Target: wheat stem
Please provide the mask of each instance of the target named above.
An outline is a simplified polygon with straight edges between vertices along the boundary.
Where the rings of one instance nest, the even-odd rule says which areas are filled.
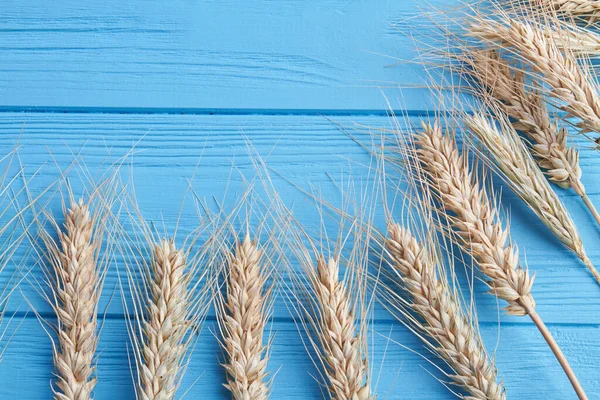
[[[600,283],[600,274],[595,267],[585,252],[579,256],[581,259],[592,274],[598,283]]]
[[[600,214],[594,205],[589,197],[585,193],[581,196],[586,206],[592,214],[597,223],[600,225]]]
[[[95,253],[98,247],[93,238],[94,228],[89,206],[81,201],[72,204],[66,216],[65,231],[59,233],[60,246],[53,264],[57,284],[53,289],[57,302],[55,306],[58,322],[58,332],[59,346],[54,352],[54,359],[58,380],[55,395],[56,400],[89,400],[97,380],[91,376],[95,369],[92,363],[97,343],[96,331],[97,325],[97,310],[100,291],[100,277],[96,267]]]
[[[565,356],[541,318],[533,308],[529,308],[529,305],[524,305],[531,319],[542,334],[544,338],[552,350],[566,374],[580,400],[587,400],[588,398]]]
[[[265,309],[267,302],[266,295],[263,291],[266,278],[262,271],[260,259],[262,253],[247,233],[242,244],[237,244],[235,254],[229,254],[227,286],[227,300],[225,306],[225,313],[221,316],[224,336],[223,343],[228,359],[224,366],[227,373],[227,382],[224,386],[231,392],[233,400],[264,400],[268,398],[269,389],[266,382],[267,348],[263,343],[263,336],[267,318]]]

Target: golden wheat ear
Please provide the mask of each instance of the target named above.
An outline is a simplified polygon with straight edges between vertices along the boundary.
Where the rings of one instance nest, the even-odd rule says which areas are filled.
[[[128,330],[135,367],[134,382],[138,399],[173,399],[179,390],[210,307],[210,293],[214,283],[212,242],[207,226],[203,221],[178,246],[176,237],[165,237],[157,232],[141,213],[133,193],[125,193],[122,206],[125,217],[119,221],[118,230],[120,246],[118,250],[124,267],[119,273],[123,307],[128,319]]]
[[[326,259],[320,255],[316,262],[316,270],[311,280],[313,284],[313,289],[316,296],[319,313],[318,325],[317,325],[319,340],[323,353],[323,358],[327,366],[327,375],[329,379],[329,389],[334,399],[348,399],[365,400],[370,398],[370,386],[365,382],[367,373],[365,360],[361,348],[361,340],[358,329],[354,308],[347,284],[340,280],[339,263],[337,259],[333,258]]]
[[[27,167],[20,166],[19,175],[22,179],[22,188],[13,193],[24,197],[15,202],[17,212],[15,218],[20,221],[30,244],[27,254],[33,258],[33,266],[23,272],[24,277],[50,306],[57,318],[56,325],[42,318],[27,297],[26,300],[42,324],[51,328],[46,330],[52,342],[56,379],[51,382],[54,398],[62,400],[91,398],[96,383],[95,368],[95,353],[98,341],[98,307],[107,271],[112,260],[115,244],[113,234],[114,212],[113,208],[119,195],[117,184],[120,167],[118,163],[107,166],[97,179],[92,176],[81,159],[76,158],[65,170],[59,170],[60,177],[44,189],[32,194],[31,185],[42,168],[26,176]],[[73,194],[71,172],[76,172],[78,179],[77,185],[81,187],[81,198]],[[62,208],[61,216],[55,218],[51,210],[59,198]],[[41,274],[27,274],[34,269],[41,268]],[[26,205],[18,207],[16,203]]]
[[[347,231],[342,227],[343,234],[352,236],[353,247],[345,247],[345,239],[332,244],[324,231],[318,234],[306,229],[294,217],[291,211],[278,198],[272,187],[268,187],[272,199],[271,208],[281,223],[277,225],[276,241],[281,253],[281,273],[285,273],[288,279],[282,280],[285,287],[286,303],[302,335],[302,339],[316,369],[317,378],[322,388],[324,398],[364,400],[373,399],[368,359],[367,330],[372,308],[364,284],[365,269],[368,264],[368,245],[358,224],[351,223],[352,228]],[[320,242],[314,243],[315,234],[321,236]],[[327,250],[334,247],[333,251]]]
[[[595,0],[511,0],[511,4],[514,9],[520,9],[524,8],[528,13],[533,9],[543,14],[555,14],[568,20],[573,21],[579,24],[588,25],[595,25],[600,19],[600,4]]]
[[[43,258],[44,274],[50,293],[44,295],[56,314],[57,319],[56,332],[58,338],[53,347],[57,381],[54,391],[56,400],[90,399],[96,383],[94,359],[98,340],[98,323],[97,318],[99,302],[105,275],[110,261],[111,245],[103,241],[107,233],[106,216],[111,210],[102,208],[111,203],[105,197],[101,202],[96,198],[87,202],[81,199],[77,201],[72,200],[65,214],[64,228],[60,227],[50,214],[44,212],[48,221],[58,232],[57,240],[40,224],[40,234],[44,247],[39,250]]]
[[[91,376],[94,369],[92,362],[97,344],[96,330],[97,326],[97,310],[100,293],[98,289],[100,282],[100,275],[97,269],[95,255],[99,249],[99,243],[95,242],[93,237],[94,227],[88,205],[81,201],[71,204],[66,216],[65,230],[59,233],[60,248],[53,256],[58,259],[54,269],[57,278],[54,290],[57,300],[56,310],[58,319],[59,346],[55,351],[54,359],[58,378],[57,386],[60,392],[56,398],[63,399],[89,399],[97,380]]]
[[[586,254],[581,237],[570,215],[556,194],[552,189],[505,115],[492,109],[497,123],[492,123],[486,115],[480,114],[465,117],[465,123],[469,132],[477,139],[483,149],[479,154],[501,177],[561,242],[581,259],[597,281],[600,283],[600,275]]]
[[[563,188],[572,188],[581,198],[598,224],[600,225],[600,215],[588,195],[581,179],[582,173],[579,163],[579,153],[575,147],[568,145],[568,133],[566,127],[559,127],[556,122],[552,122],[545,101],[537,89],[527,89],[523,73],[515,69],[494,50],[480,50],[466,49],[461,57],[468,66],[464,72],[475,79],[473,91],[486,103],[496,102],[501,109],[512,119],[514,128],[524,133],[528,140],[529,147],[539,166],[551,182]]]
[[[272,313],[282,266],[286,257],[282,249],[282,232],[286,232],[290,222],[274,210],[274,203],[270,200],[265,202],[262,197],[257,195],[253,184],[250,184],[235,206],[217,216],[211,217],[212,225],[216,228],[214,233],[221,257],[220,276],[224,282],[223,289],[219,288],[215,296],[220,335],[219,339],[224,352],[223,366],[225,370],[226,381],[224,385],[230,392],[233,399],[267,399],[270,395],[274,379],[269,377],[268,364],[273,344],[273,336],[267,332]]]
[[[550,88],[548,95],[556,99],[561,109],[567,113],[567,117],[576,117],[581,121],[576,124],[582,134],[593,132],[600,135],[600,97],[597,83],[590,75],[577,61],[571,53],[562,51],[546,27],[513,19],[508,16],[502,20],[492,20],[477,13],[469,27],[469,35],[478,39],[487,44],[502,48],[512,49],[512,54],[520,60],[525,62],[538,76],[537,77]]]
[[[300,329],[306,336],[303,340],[316,368],[324,391],[323,396],[332,399],[354,399],[365,400],[374,398],[369,368],[367,331],[371,310],[364,282],[365,269],[368,263],[368,245],[360,238],[355,236],[362,234],[356,225],[355,231],[348,233],[353,236],[351,248],[345,248],[344,242],[335,244],[336,249],[328,255],[331,244],[326,237],[321,239],[321,243],[314,245],[310,236],[299,224],[286,230],[286,246],[289,250],[290,262],[286,266],[290,280],[287,303]],[[341,257],[343,251],[347,256]]]
[[[550,7],[542,1],[529,2],[525,1],[520,4],[514,4],[501,0],[491,0],[488,6],[476,11],[481,15],[498,15],[502,18],[510,18],[515,19],[538,26],[542,30],[549,40],[555,43],[562,52],[583,60],[588,64],[588,58],[600,56],[600,35],[595,31],[581,24],[584,20],[566,12],[562,12],[556,7]]]
[[[226,354],[226,360],[223,365],[227,375],[227,382],[225,386],[231,393],[233,399],[239,400],[248,399],[264,400],[268,398],[269,390],[267,379],[268,345],[264,343],[265,329],[270,312],[269,301],[270,291],[266,287],[266,280],[268,276],[266,265],[269,259],[265,257],[256,243],[247,232],[242,242],[236,242],[235,251],[227,253],[225,266],[226,292],[224,302],[219,311],[219,322],[222,335],[222,344]]]
[[[185,349],[184,345],[190,326],[188,311],[190,307],[188,303],[188,289],[190,277],[186,273],[186,258],[182,251],[176,248],[173,240],[163,239],[153,245],[151,267],[152,275],[146,307],[146,318],[143,324],[143,341],[142,347],[143,361],[141,365],[140,378],[141,383],[138,392],[139,397],[143,399],[154,399],[159,398],[170,399],[174,398],[180,378],[179,373],[182,367],[181,362]]]
[[[406,293],[406,298],[391,287],[387,288],[385,296],[393,314],[408,321],[411,327],[425,342],[432,351],[436,354],[454,371],[450,376],[454,385],[460,387],[474,399],[506,399],[505,390],[502,383],[498,381],[497,370],[493,360],[488,356],[479,333],[466,315],[463,307],[448,281],[444,271],[440,269],[438,256],[432,253],[412,235],[410,231],[395,223],[391,223],[388,228],[388,238],[385,242],[392,272],[396,274],[396,281]]]
[[[438,122],[433,125],[424,124],[422,129],[415,137],[417,160],[418,164],[415,168],[423,168],[426,185],[440,204],[440,220],[453,228],[453,233],[448,235],[450,239],[456,241],[465,252],[472,256],[491,289],[490,293],[505,301],[509,304],[506,309],[509,314],[524,316],[529,315],[548,343],[571,382],[579,398],[586,398],[585,392],[556,342],[535,310],[535,303],[531,290],[534,281],[527,269],[520,266],[517,247],[510,240],[509,233],[500,220],[500,213],[495,201],[489,197],[488,192],[477,178],[476,171],[471,170],[467,157],[460,154],[456,143],[451,134],[444,134]]]

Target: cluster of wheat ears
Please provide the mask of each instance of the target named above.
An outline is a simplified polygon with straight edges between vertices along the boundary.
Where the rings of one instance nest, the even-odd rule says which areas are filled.
[[[175,399],[207,313],[214,306],[222,349],[223,385],[235,400],[268,399],[272,382],[267,369],[271,343],[266,330],[271,315],[276,281],[285,272],[290,273],[287,301],[306,337],[326,397],[341,400],[364,400],[376,398],[369,367],[367,326],[375,298],[420,338],[436,357],[461,398],[473,399],[505,399],[507,395],[493,358],[488,353],[477,327],[477,318],[460,293],[449,248],[452,243],[472,259],[472,265],[489,287],[489,293],[506,303],[506,313],[531,319],[555,355],[580,399],[588,398],[569,363],[537,311],[533,293],[534,277],[517,251],[487,169],[495,173],[566,248],[577,256],[600,285],[600,275],[586,253],[579,230],[551,185],[575,191],[599,226],[600,215],[585,191],[578,151],[568,136],[572,130],[589,139],[589,151],[596,151],[600,141],[600,96],[589,58],[600,50],[600,37],[591,29],[600,17],[600,3],[590,0],[513,0],[470,7],[449,25],[442,25],[443,51],[431,53],[445,73],[458,74],[468,83],[452,88],[470,96],[467,110],[443,110],[436,119],[409,130],[395,129],[392,156],[386,143],[378,173],[390,162],[402,171],[406,209],[419,214],[418,222],[412,213],[400,224],[387,212],[387,230],[378,231],[363,211],[359,219],[337,209],[341,219],[351,222],[352,250],[343,254],[344,240],[338,241],[335,251],[328,255],[322,242],[318,247],[269,186],[270,198],[262,227],[270,217],[273,229],[267,235],[248,229],[240,236],[229,218],[214,214],[179,246],[176,237],[161,238],[142,216],[133,198],[126,197],[128,230],[111,210],[120,195],[114,176],[95,187],[84,202],[71,195],[65,205],[63,226],[41,208],[28,223],[23,209],[9,222],[22,221],[28,233],[33,223],[41,227],[39,237],[24,233],[3,247],[0,258],[1,271],[25,237],[29,236],[44,268],[43,294],[56,315],[53,348],[56,381],[52,385],[56,400],[90,400],[96,383],[95,360],[99,334],[98,311],[105,276],[116,252],[121,255],[120,285],[128,322],[137,399]],[[4,196],[10,186],[6,172],[1,177]],[[211,228],[211,235],[199,246],[198,239]],[[0,293],[0,305],[4,305],[10,293]],[[391,174],[381,180],[386,191]],[[291,268],[293,258],[301,268]],[[380,260],[374,269],[373,256]],[[38,199],[30,199],[32,209]]]

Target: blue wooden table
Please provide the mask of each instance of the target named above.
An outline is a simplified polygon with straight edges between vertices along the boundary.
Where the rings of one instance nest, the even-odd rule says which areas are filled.
[[[268,154],[268,165],[278,173],[275,182],[283,198],[296,202],[295,209],[304,221],[317,221],[313,208],[286,179],[301,185],[315,185],[334,196],[337,191],[329,176],[348,171],[349,160],[366,163],[370,156],[339,129],[338,124],[367,136],[364,127],[390,127],[386,98],[415,124],[433,105],[426,90],[418,88],[426,79],[418,65],[398,61],[413,58],[413,41],[401,34],[397,24],[423,24],[423,34],[428,34],[426,21],[411,20],[425,4],[449,5],[449,0],[423,1],[419,0],[231,1],[73,1],[5,0],[0,7],[0,150],[10,152],[21,131],[19,156],[27,171],[41,170],[31,187],[34,192],[48,186],[78,155],[92,171],[137,146],[132,168],[140,206],[148,220],[164,222],[166,232],[173,227],[191,176],[196,172],[194,187],[207,198],[223,196],[228,187],[242,187],[240,175],[232,172],[232,165],[249,172],[254,168],[247,155],[249,140],[261,154]],[[579,261],[564,248],[524,206],[505,190],[502,200],[511,211],[513,236],[537,277],[534,287],[538,308],[592,399],[600,399],[600,289]],[[528,320],[500,314],[495,299],[475,287],[481,334],[497,363],[511,399],[566,399],[574,396],[567,380],[536,329]],[[13,335],[0,364],[0,399],[50,399],[53,365],[50,339],[24,299],[30,300],[41,316],[51,318],[51,311],[27,281],[10,301],[7,313],[17,312],[6,333]],[[449,399],[454,396],[438,381],[441,377],[417,352],[425,351],[413,334],[380,309],[372,325],[371,372],[379,398]],[[117,287],[117,272],[109,270],[101,303],[102,327],[98,352],[96,399],[133,399],[134,394],[127,350],[127,331]],[[315,370],[284,304],[276,302],[271,330],[275,333],[269,367],[273,381],[272,399],[319,399],[321,390],[312,376]],[[212,312],[193,355],[182,386],[188,398],[227,399]],[[600,231],[573,192],[559,191],[583,236],[590,258],[600,266]],[[596,152],[582,150],[583,180],[593,201],[600,206],[600,163]],[[192,229],[196,220],[191,217],[182,221],[183,229]],[[6,267],[3,277],[15,272],[17,262]]]

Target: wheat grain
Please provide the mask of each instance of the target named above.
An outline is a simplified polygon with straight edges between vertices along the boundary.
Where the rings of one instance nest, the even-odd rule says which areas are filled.
[[[546,28],[541,28],[512,19],[505,23],[488,19],[478,16],[469,28],[469,34],[486,42],[514,48],[519,56],[526,60],[533,70],[541,74],[541,79],[551,88],[550,95],[554,97],[561,102],[561,109],[568,113],[567,117],[573,116],[582,120],[576,124],[583,134],[590,132],[600,133],[600,100],[595,83],[591,79],[571,56],[560,51],[556,43],[549,39]]]
[[[333,399],[344,400],[366,400],[370,398],[370,390],[369,385],[365,384],[366,376],[366,363],[362,356],[360,340],[357,330],[355,317],[348,292],[343,282],[339,281],[339,265],[337,260],[331,258],[327,261],[322,256],[317,259],[317,270],[313,282],[317,305],[319,309],[318,325],[320,341],[324,355],[323,357],[327,365],[326,374],[329,381],[329,389]]]
[[[263,336],[267,318],[265,308],[267,303],[266,294],[263,290],[266,278],[262,271],[261,260],[262,253],[247,233],[242,243],[236,246],[235,254],[229,254],[227,286],[227,298],[221,323],[224,336],[223,343],[228,359],[224,366],[228,376],[225,386],[231,393],[234,400],[264,400],[268,399],[269,389],[266,382],[267,349],[263,342]]]
[[[515,193],[520,197],[561,242],[578,256],[586,265],[597,281],[600,283],[600,275],[587,256],[578,230],[564,206],[556,194],[551,188],[514,129],[503,115],[497,112],[498,126],[491,123],[484,115],[478,114],[465,117],[465,121],[468,128],[478,139],[485,149],[485,154],[489,154],[490,161]]]
[[[505,391],[503,385],[497,382],[497,370],[485,351],[481,338],[466,318],[459,303],[453,295],[446,280],[438,274],[435,258],[417,242],[416,238],[406,229],[394,223],[388,227],[389,237],[385,244],[390,254],[394,270],[400,275],[402,284],[412,299],[410,307],[420,320],[421,330],[434,341],[432,347],[455,373],[451,377],[454,383],[469,393],[468,399],[505,399]]]
[[[141,364],[138,371],[140,384],[138,390],[139,398],[145,400],[168,400],[173,399],[180,381],[180,372],[182,368],[182,360],[187,350],[185,342],[191,326],[188,314],[190,308],[188,290],[189,276],[186,272],[186,261],[183,253],[176,248],[173,241],[165,239],[156,244],[153,249],[153,256],[151,266],[152,277],[150,283],[150,296],[147,300],[147,318],[142,322],[143,331],[143,340],[141,352]]]
[[[59,232],[59,247],[50,247],[53,271],[56,278],[53,292],[56,303],[54,307],[58,322],[58,347],[54,352],[54,361],[58,380],[56,384],[55,398],[61,400],[89,400],[97,379],[92,377],[94,371],[93,360],[97,344],[96,330],[97,326],[97,309],[101,286],[101,280],[96,265],[96,252],[99,246],[94,237],[94,225],[88,205],[81,200],[77,203],[72,203],[66,215],[65,232]]]
[[[535,302],[531,292],[534,279],[519,264],[518,250],[514,244],[510,242],[508,230],[504,228],[499,216],[498,211],[469,168],[467,158],[460,154],[453,138],[443,134],[439,123],[433,125],[423,124],[423,129],[416,137],[418,159],[427,176],[427,186],[438,195],[442,208],[458,236],[461,245],[473,258],[486,278],[492,294],[509,303],[507,310],[510,315],[530,315],[543,334],[546,328],[541,319],[536,319]],[[567,361],[551,335],[547,339],[551,349],[559,349],[554,353],[564,369],[579,397],[586,398],[584,391]]]

